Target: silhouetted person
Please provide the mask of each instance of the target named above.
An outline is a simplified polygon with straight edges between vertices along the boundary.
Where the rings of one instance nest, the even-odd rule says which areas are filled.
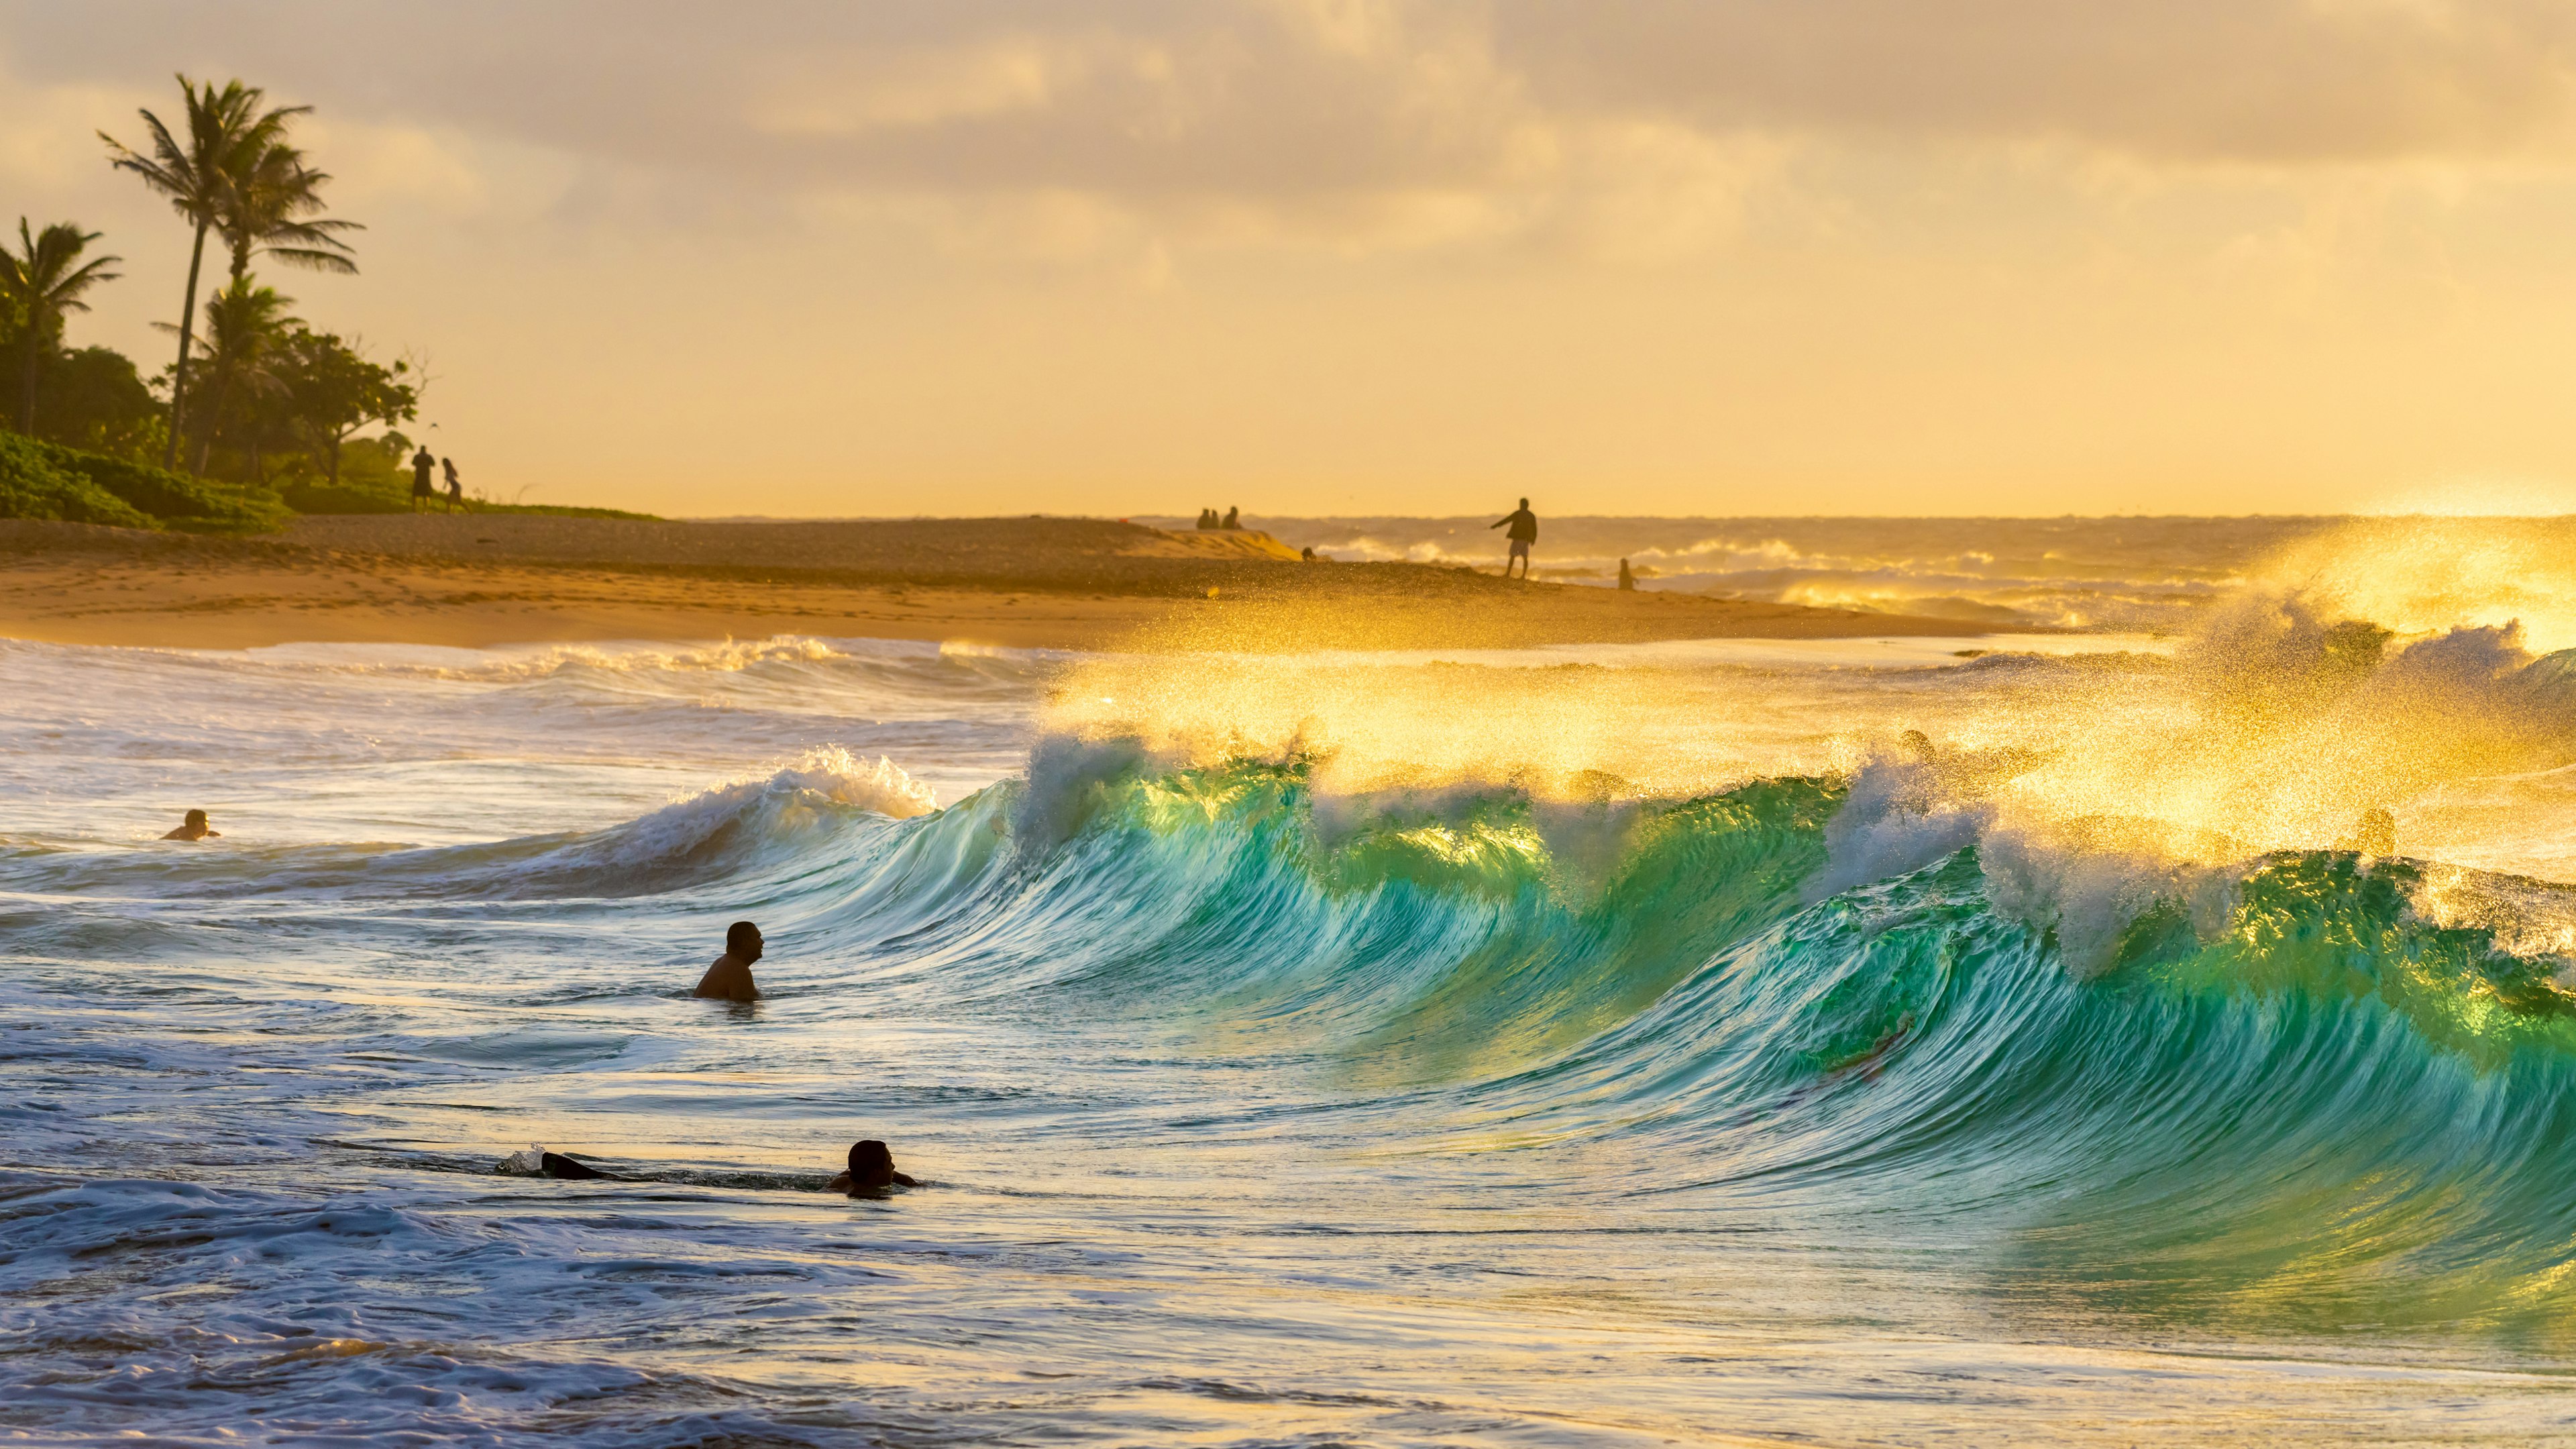
[[[1197,528],[1201,530],[1213,530],[1219,527],[1219,519],[1216,511],[1211,507],[1202,509],[1197,522]]]
[[[423,444],[412,459],[414,478],[412,493],[415,512],[423,511],[434,494],[433,473],[437,461]]]
[[[694,990],[693,995],[700,998],[747,1002],[759,999],[750,966],[762,958],[766,944],[756,925],[748,921],[737,921],[728,928],[726,952],[714,961]]]
[[[1236,530],[1240,528],[1239,517],[1239,509],[1230,506],[1224,515],[1220,527],[1225,530]]]
[[[916,1187],[916,1180],[896,1170],[889,1148],[881,1140],[865,1139],[854,1144],[848,1154],[848,1170],[834,1177],[827,1185],[827,1190],[841,1192],[854,1196],[882,1190],[890,1186]]]
[[[441,459],[445,480],[448,505],[450,512],[461,505],[463,500],[460,477],[452,459]]]
[[[219,838],[221,833],[209,828],[207,813],[201,809],[190,809],[185,813],[182,825],[166,833],[160,838],[164,840],[192,841],[212,837]]]
[[[1622,558],[1619,563],[1617,587],[1624,591],[1634,591],[1636,587],[1635,577],[1626,558]]]
[[[2358,833],[2358,850],[2365,854],[2385,857],[2395,855],[2395,824],[2392,812],[2383,807],[2374,806],[2366,810],[2360,818]]]
[[[1523,579],[1528,579],[1530,548],[1537,538],[1538,525],[1527,498],[1521,498],[1517,510],[1492,524],[1488,528],[1500,528],[1508,525],[1509,551],[1504,576],[1510,578],[1513,561],[1518,561]]]

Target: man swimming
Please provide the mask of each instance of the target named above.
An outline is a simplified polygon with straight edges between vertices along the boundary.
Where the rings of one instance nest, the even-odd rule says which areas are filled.
[[[749,1002],[759,997],[749,966],[762,958],[765,942],[756,924],[746,920],[733,923],[728,929],[726,951],[713,962],[692,993],[699,998]]]
[[[182,825],[164,834],[160,839],[165,840],[193,841],[205,838],[219,838],[221,833],[209,828],[207,813],[201,809],[190,809],[185,814]]]
[[[916,1179],[896,1170],[887,1144],[877,1139],[865,1139],[854,1144],[848,1153],[848,1170],[834,1177],[827,1185],[826,1190],[856,1196],[885,1189],[890,1186],[912,1187],[917,1185]]]

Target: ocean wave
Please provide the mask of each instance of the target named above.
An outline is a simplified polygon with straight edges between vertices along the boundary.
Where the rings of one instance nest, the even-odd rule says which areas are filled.
[[[224,842],[183,853],[144,846],[70,849],[33,843],[0,855],[0,878],[17,890],[66,893],[117,892],[182,901],[214,895],[451,896],[514,898],[646,895],[772,867],[799,869],[815,859],[829,859],[851,828],[915,818],[939,809],[935,793],[888,758],[865,759],[835,745],[809,751],[795,761],[690,794],[645,815],[600,830],[447,846],[409,848],[359,843],[271,846]]]
[[[1137,752],[1053,757],[1086,781],[1042,815],[1060,843],[1000,876],[914,950],[940,955],[942,934],[978,942],[986,968],[940,979],[944,994],[1027,993],[1056,1010],[1129,1012],[1183,1037],[1202,1030],[1326,1055],[1357,1088],[1446,1097],[1460,1125],[1437,1151],[1634,1140],[1663,1166],[1638,1192],[1693,1188],[1839,1211],[1968,1214],[2031,1224],[2033,1254],[2063,1253],[2080,1236],[2091,1261],[2131,1261],[2120,1234],[2162,1245],[2149,1277],[2201,1286],[2310,1253],[2342,1254],[2343,1288],[2402,1318],[2542,1314],[2568,1302],[2555,1274],[2576,1201],[2576,1161],[2559,1149],[2559,1104],[2576,1084],[2576,998],[2558,978],[2567,961],[2438,902],[2465,891],[2458,871],[2344,850],[2277,851],[2209,868],[2141,863],[2108,845],[1962,831],[1920,863],[1897,858],[1824,892],[1851,786],[1835,780],[1771,779],[1701,800],[1598,807],[1582,833],[1508,787],[1319,804],[1297,761],[1167,769]],[[2569,909],[2567,887],[2479,876],[2484,899]]]

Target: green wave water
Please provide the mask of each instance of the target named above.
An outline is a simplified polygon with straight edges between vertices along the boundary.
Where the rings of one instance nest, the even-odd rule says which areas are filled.
[[[2423,867],[2340,852],[2281,853],[2246,864],[2219,903],[2157,900],[2120,926],[2110,968],[2081,977],[2065,964],[2055,930],[1999,909],[1974,846],[1911,874],[1807,902],[1842,787],[1829,779],[1782,779],[1664,807],[1550,806],[1503,788],[1317,807],[1302,765],[1241,764],[1169,773],[1135,766],[1081,783],[1081,822],[1053,854],[989,876],[978,935],[1026,933],[1050,942],[1047,979],[993,984],[1329,1046],[1357,1091],[1444,1103],[1458,1150],[1536,1150],[1608,1141],[1651,1152],[1665,1178],[1638,1190],[1733,1196],[1777,1210],[2002,1235],[2010,1264],[2093,1309],[2303,1330],[2447,1327],[2556,1345],[2576,1288],[2576,1004],[2552,959],[2515,956],[2484,929],[2438,925],[2417,906]],[[927,831],[975,830],[972,809]]]

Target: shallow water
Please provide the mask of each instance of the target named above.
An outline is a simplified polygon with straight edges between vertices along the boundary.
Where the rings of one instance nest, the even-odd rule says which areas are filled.
[[[0,1022],[0,1426],[33,1439],[679,1443],[1612,1444],[1765,1438],[1848,1444],[2527,1443],[2576,1437],[2576,1029],[2546,936],[2566,879],[2558,738],[2515,733],[2398,802],[2403,861],[2279,833],[2217,867],[2034,845],[2046,791],[1971,800],[1884,751],[1899,727],[1979,742],[2062,722],[2069,698],[2128,716],[2175,687],[2164,647],[2112,638],[1964,659],[1997,643],[1649,647],[1470,656],[1264,663],[1302,742],[1282,747],[1249,705],[1195,741],[1112,718],[1170,686],[1221,699],[1219,662],[1094,660],[796,638],[753,645],[456,651],[337,646],[210,654],[0,644],[0,933],[11,959]],[[1486,705],[1555,691],[1638,701],[1596,747],[1626,785],[1579,789],[1443,756],[1406,694],[1480,711],[1480,740],[1564,740],[1572,715]],[[730,919],[768,931],[756,1006],[686,999]],[[856,1137],[885,1137],[922,1188],[857,1202],[815,1191]],[[2450,725],[2506,719],[2557,676],[2517,654]],[[493,1171],[533,1142],[642,1181],[559,1183]],[[151,839],[193,804],[226,834],[193,848]],[[1427,774],[1393,782],[1377,759],[1412,746]],[[2129,861],[2107,896],[2080,868]]]

